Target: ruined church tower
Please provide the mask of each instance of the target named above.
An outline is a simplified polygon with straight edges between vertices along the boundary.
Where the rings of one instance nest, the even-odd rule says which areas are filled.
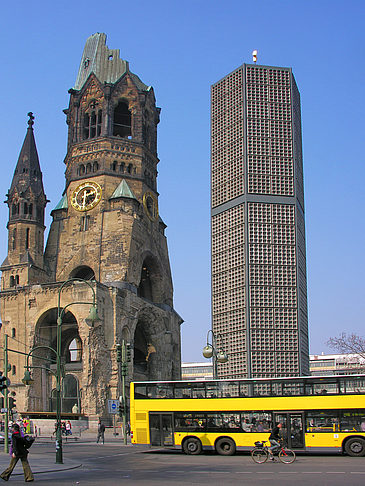
[[[124,340],[132,344],[132,359],[128,371],[128,381],[142,379],[172,380],[180,378],[180,327],[182,320],[173,308],[173,290],[164,223],[159,214],[157,184],[157,127],[161,110],[156,105],[154,91],[130,71],[128,62],[121,59],[118,50],[107,49],[105,34],[97,33],[87,39],[75,85],[70,91],[70,103],[66,110],[68,134],[64,191],[51,213],[53,219],[44,251],[43,246],[45,196],[33,131],[33,117],[30,113],[29,126],[6,202],[9,207],[9,234],[8,255],[1,268],[3,272],[0,299],[3,337],[5,333],[14,338],[11,348],[20,346],[15,336],[25,344],[28,353],[35,346],[40,346],[37,356],[32,358],[32,364],[42,368],[32,370],[35,384],[26,388],[22,383],[25,360],[24,356],[14,353],[8,357],[15,373],[11,380],[17,388],[18,397],[17,404],[20,412],[54,411],[55,407],[55,383],[50,370],[53,353],[47,347],[56,349],[57,333],[57,311],[64,309],[61,330],[61,350],[65,371],[62,406],[64,412],[86,415],[92,419],[106,416],[107,399],[116,398],[120,395],[120,372],[116,358],[115,345]],[[87,319],[94,292],[100,320],[92,324]]]

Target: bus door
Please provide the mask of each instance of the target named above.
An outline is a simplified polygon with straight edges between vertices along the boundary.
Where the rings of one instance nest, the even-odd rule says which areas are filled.
[[[276,423],[281,422],[283,426],[282,427],[283,437],[285,442],[289,448],[296,449],[301,449],[305,447],[304,438],[304,414],[300,412],[294,412],[290,413],[274,413],[274,422]]]
[[[150,441],[151,446],[174,446],[173,433],[173,418],[172,414],[166,414],[150,413],[149,417],[149,421]]]

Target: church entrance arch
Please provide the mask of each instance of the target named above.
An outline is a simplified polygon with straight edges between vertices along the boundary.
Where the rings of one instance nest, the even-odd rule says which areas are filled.
[[[41,369],[36,368],[31,371],[37,385],[37,394],[39,399],[34,402],[34,408],[38,411],[47,411],[53,408],[53,398],[50,405],[48,398],[51,394],[52,386],[54,379],[52,372],[56,372],[56,353],[50,350],[57,351],[57,308],[52,308],[43,313],[38,320],[36,327],[34,346],[40,346],[32,356],[32,365],[41,367]],[[82,362],[82,342],[79,334],[77,321],[72,312],[67,311],[62,318],[61,335],[61,361],[66,368]],[[72,399],[74,402],[76,391],[73,391]],[[71,387],[67,385],[67,391]],[[75,386],[73,386],[71,390],[75,390]]]

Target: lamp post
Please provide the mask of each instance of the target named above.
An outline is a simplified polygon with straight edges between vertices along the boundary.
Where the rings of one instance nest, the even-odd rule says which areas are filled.
[[[50,370],[54,375],[56,379],[56,464],[63,464],[62,434],[61,429],[61,382],[63,373],[63,369],[61,361],[61,355],[62,351],[61,346],[61,328],[66,309],[72,305],[83,304],[87,304],[91,305],[89,316],[86,320],[93,323],[99,319],[97,311],[95,290],[89,281],[79,278],[73,278],[63,282],[58,291],[57,324],[57,335],[56,352],[54,349],[47,346],[35,346],[28,354],[25,375],[23,379],[23,383],[30,385],[33,381],[28,368],[42,368],[38,366],[29,366],[29,357],[35,349],[44,348],[52,350],[56,355],[56,371],[55,373]],[[61,307],[61,293],[65,286],[76,281],[87,284],[93,292],[93,302],[80,302],[76,301],[68,304],[64,307]]]
[[[228,360],[228,355],[224,352],[222,346],[219,350],[217,347],[217,341],[216,336],[213,330],[208,330],[207,337],[207,343],[203,350],[203,356],[208,359],[212,358],[213,362],[213,379],[217,379],[217,366],[218,362],[221,363],[226,363]],[[209,342],[209,336],[210,332],[212,336],[212,343]],[[222,335],[218,334],[218,335],[222,343]]]

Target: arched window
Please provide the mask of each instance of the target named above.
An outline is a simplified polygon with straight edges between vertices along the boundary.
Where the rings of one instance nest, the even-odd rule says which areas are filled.
[[[131,135],[131,114],[126,103],[121,101],[118,104],[114,110],[113,131],[113,136],[119,136],[123,138]]]
[[[133,165],[131,164],[129,164],[127,168],[127,171],[130,175],[133,171]]]
[[[138,296],[149,300],[156,303],[161,301],[161,276],[160,269],[158,263],[156,259],[150,255],[145,258],[142,265],[141,269],[141,273],[140,282],[136,292]]]
[[[10,281],[9,283],[10,287],[14,287],[15,285],[15,281],[14,276],[10,276]]]
[[[16,329],[14,328],[12,328],[11,337],[14,338],[16,337]]]
[[[111,169],[114,171],[116,171],[117,167],[117,161],[114,161],[111,165]]]
[[[81,362],[82,358],[82,345],[81,340],[78,336],[71,341],[71,342],[68,348],[68,352],[66,358],[66,362]]]
[[[95,278],[95,274],[93,270],[90,267],[86,266],[80,266],[73,270],[70,275],[70,278],[80,278],[86,280],[94,280]]]
[[[99,169],[99,165],[97,161],[96,160],[93,164],[93,172],[97,172]]]
[[[28,228],[27,227],[26,231],[25,248],[28,249],[29,249],[30,245],[30,229]]]
[[[81,164],[78,169],[78,175],[84,175],[85,173],[85,166],[82,164]]]
[[[17,275],[14,277],[15,281],[15,285],[19,285],[19,275]]]
[[[150,272],[146,264],[145,263],[142,267],[140,284],[138,288],[138,296],[145,298],[151,301],[152,301],[152,284],[151,279]]]
[[[86,168],[86,174],[90,173],[92,168],[91,163],[87,163]]]
[[[31,215],[32,215],[33,211],[33,204],[29,204],[28,209],[28,214]]]
[[[124,173],[125,169],[125,164],[123,161],[120,165],[120,172],[123,173]]]
[[[94,110],[89,113],[84,113],[83,128],[83,139],[89,139],[97,137],[101,135],[102,115],[102,111],[100,110],[97,112]]]

